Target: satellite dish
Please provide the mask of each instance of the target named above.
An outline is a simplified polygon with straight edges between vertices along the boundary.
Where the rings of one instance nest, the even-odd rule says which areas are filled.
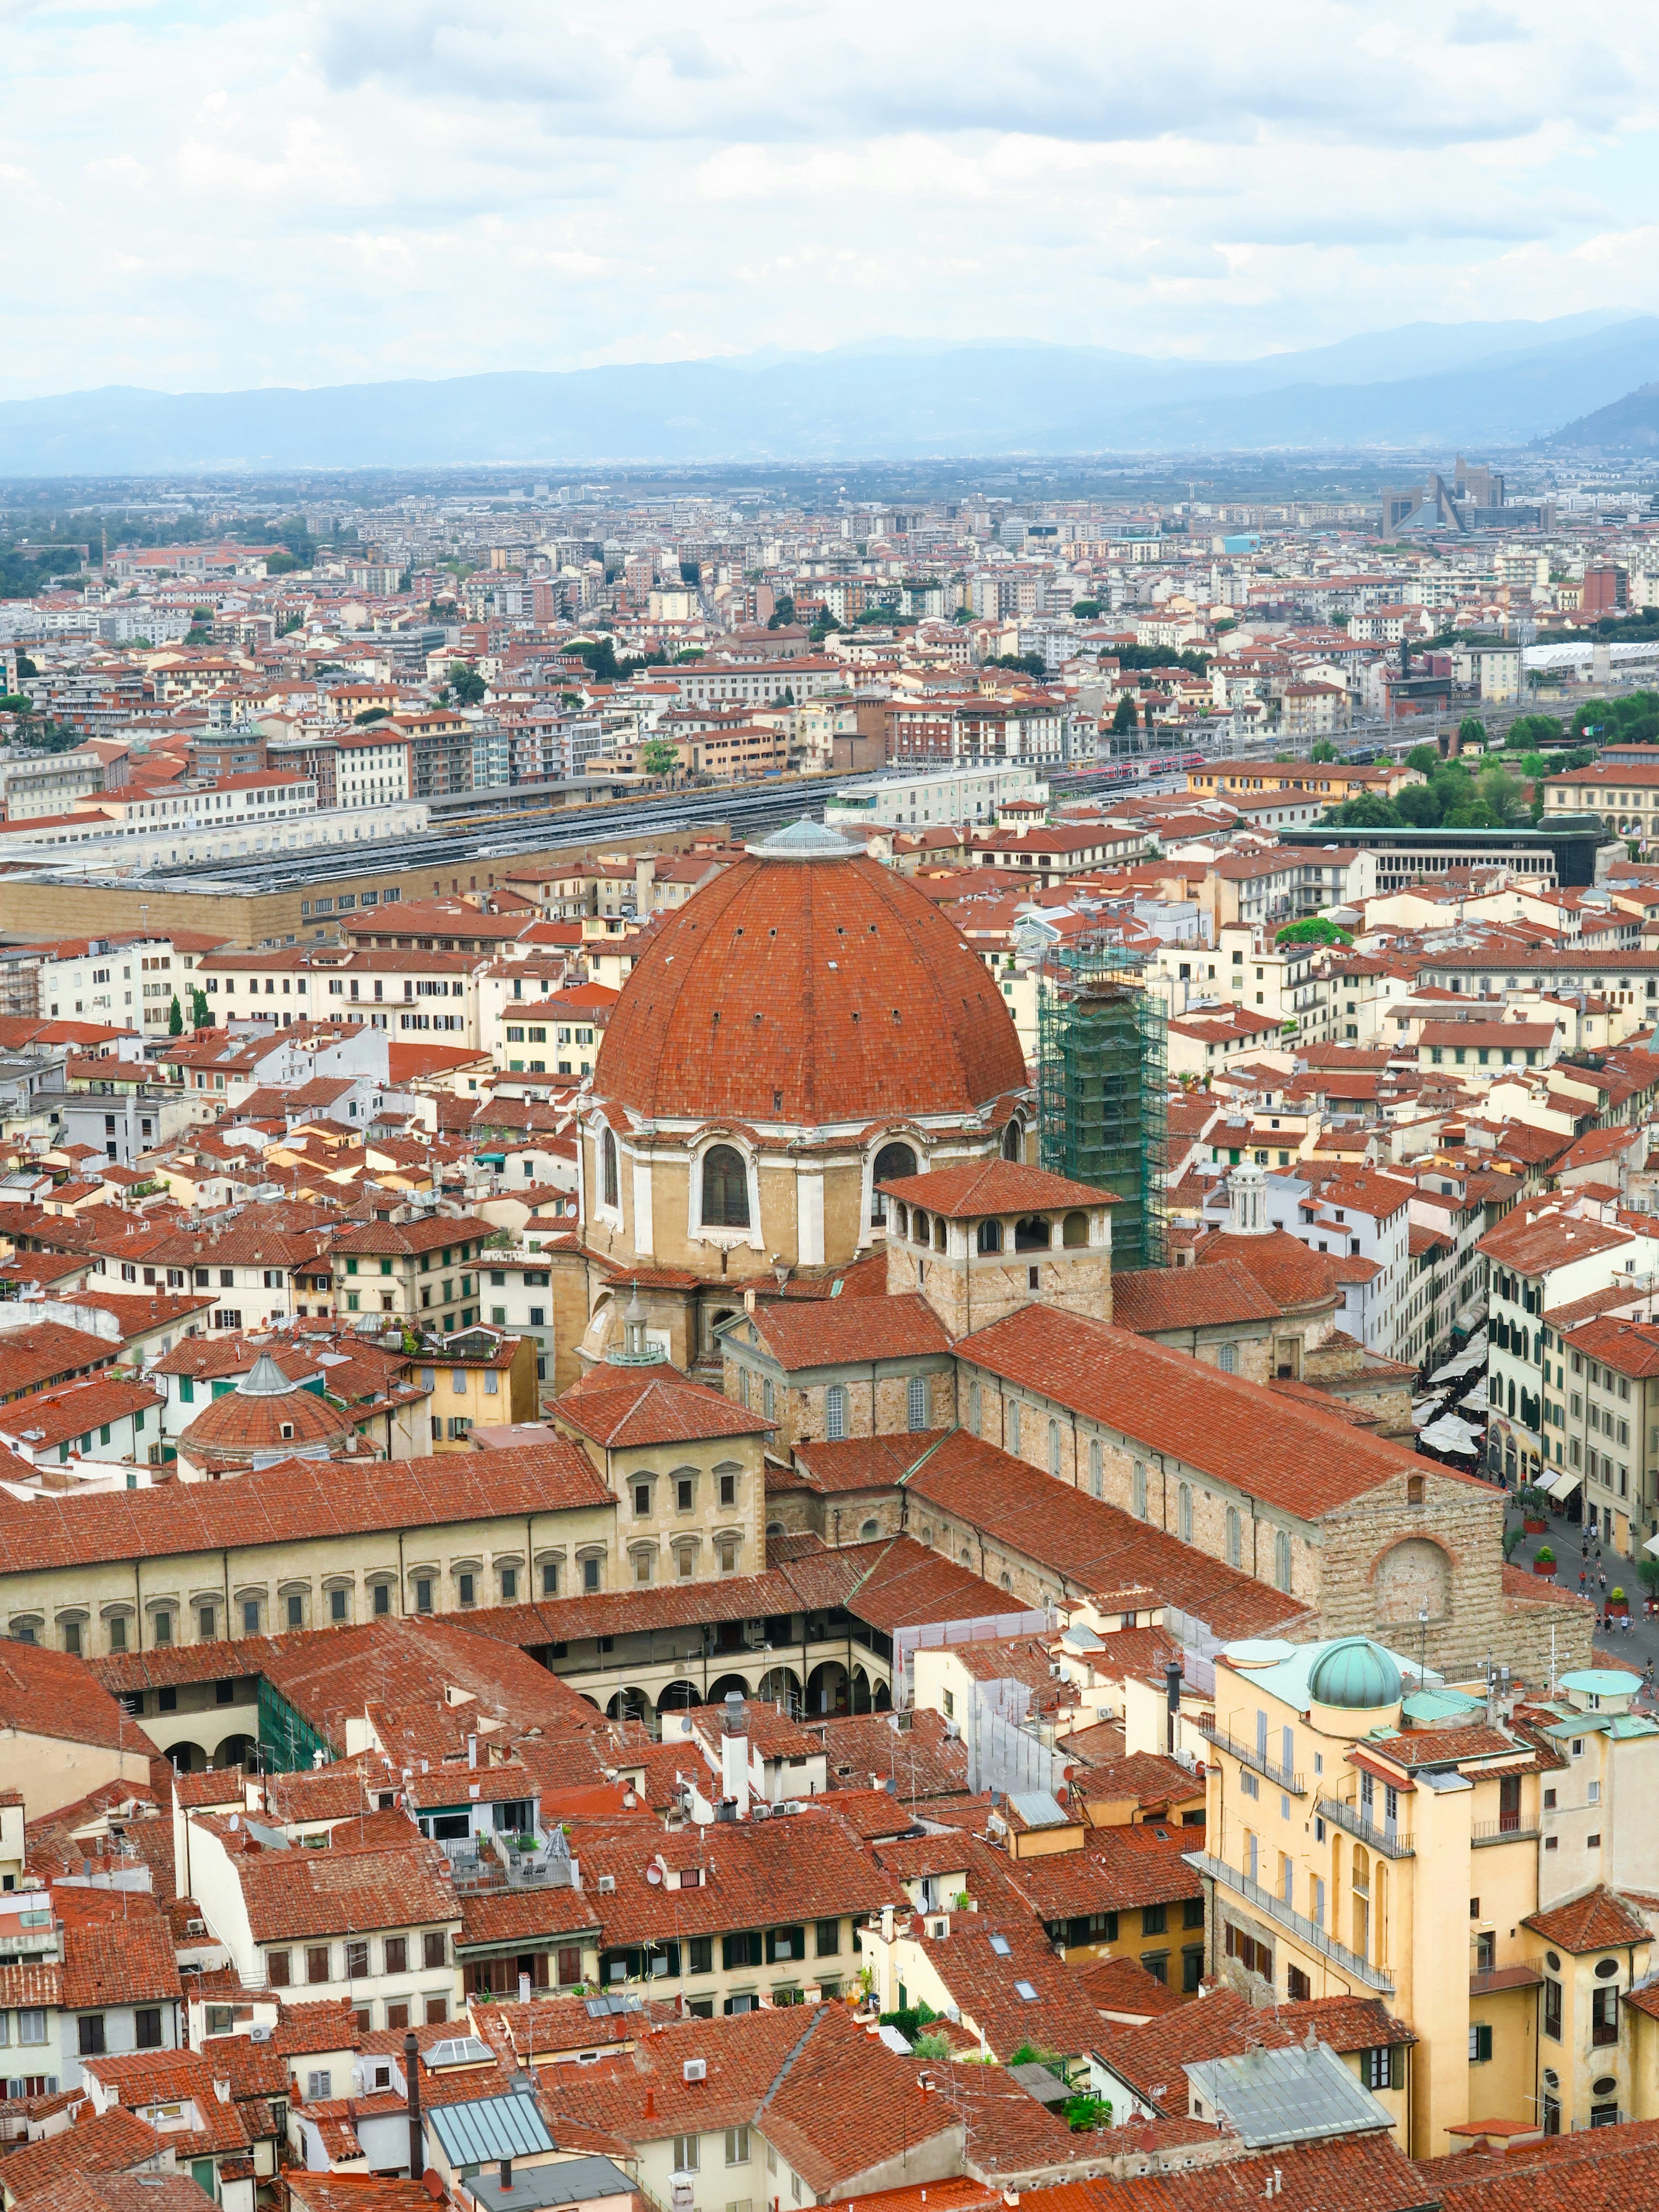
[[[660,1884],[663,1879],[662,1869],[653,1863],[646,1869],[646,1875],[647,1881],[654,1885]]]
[[[240,1818],[237,1813],[233,1812],[229,1816],[228,1824],[230,1830],[234,1832],[239,1829],[240,1825]]]

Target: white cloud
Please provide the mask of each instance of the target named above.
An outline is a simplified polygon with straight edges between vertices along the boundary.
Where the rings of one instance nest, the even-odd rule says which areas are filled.
[[[265,0],[206,9],[170,0],[125,10],[7,5],[9,96],[0,198],[8,213],[9,337],[0,391],[14,396],[122,380],[192,388],[547,367],[838,344],[878,336],[946,340],[1008,334],[1187,355],[1239,356],[1417,319],[1543,316],[1606,305],[1658,309],[1659,65],[1638,12],[1601,0],[1579,4],[1267,0],[1252,11],[1205,0],[1170,13],[1057,0],[1039,14],[977,0],[839,16],[785,0],[719,0],[694,17],[659,0]]]

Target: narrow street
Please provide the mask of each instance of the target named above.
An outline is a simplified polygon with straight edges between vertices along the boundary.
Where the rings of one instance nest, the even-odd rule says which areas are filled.
[[[1511,1564],[1530,1572],[1538,1551],[1547,1544],[1555,1554],[1558,1586],[1574,1591],[1581,1589],[1601,1603],[1616,1585],[1624,1589],[1631,1607],[1630,1626],[1597,1627],[1596,1649],[1613,1662],[1641,1674],[1652,1660],[1659,1674],[1659,1620],[1650,1620],[1642,1610],[1647,1595],[1637,1574],[1636,1563],[1604,1548],[1598,1565],[1595,1539],[1591,1538],[1587,1560],[1583,1541],[1587,1531],[1553,1512],[1545,1534],[1524,1537],[1511,1555]],[[1600,1576],[1606,1574],[1606,1591],[1601,1589]],[[1518,1517],[1512,1508],[1510,1516],[1511,1524]],[[1644,1710],[1659,1710],[1644,1700]],[[1587,1577],[1581,1586],[1581,1569]]]

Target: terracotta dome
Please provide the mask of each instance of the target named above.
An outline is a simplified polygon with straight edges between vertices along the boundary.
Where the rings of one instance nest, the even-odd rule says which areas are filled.
[[[758,846],[702,890],[667,923],[631,975],[603,1038],[593,1079],[595,1092],[645,1117],[804,1125],[858,1124],[894,1114],[965,1115],[1027,1085],[1026,1069],[1013,1024],[996,984],[951,922],[908,879],[849,850],[817,825],[799,824]]]
[[[178,1440],[180,1456],[193,1465],[212,1472],[267,1466],[289,1458],[322,1459],[349,1450],[356,1439],[351,1418],[325,1399],[285,1376],[268,1352],[263,1352],[235,1389],[213,1400],[191,1423]]]

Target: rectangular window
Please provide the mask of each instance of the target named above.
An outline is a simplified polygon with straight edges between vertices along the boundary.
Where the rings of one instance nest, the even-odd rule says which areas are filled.
[[[79,2056],[85,2057],[103,2055],[106,2051],[105,2019],[102,2014],[81,2014],[77,2021]]]
[[[330,1946],[308,1947],[306,1953],[307,1981],[313,1984],[326,1983],[330,1978]]]
[[[840,1948],[841,1923],[839,1918],[819,1919],[815,1925],[815,1955],[819,1958],[838,1956]]]
[[[695,2135],[676,2135],[673,2142],[673,2170],[678,2172],[696,2172],[699,2169],[699,2137]]]
[[[1560,2041],[1562,2034],[1562,1985],[1559,1981],[1546,1977],[1543,1985],[1543,2033],[1553,2039]]]
[[[1393,2064],[1393,2051],[1391,2045],[1370,2048],[1364,2055],[1364,2076],[1367,2087],[1373,2091],[1389,2088],[1394,2086]]]
[[[368,1973],[368,1946],[366,1941],[356,1940],[347,1942],[345,1947],[346,1972],[349,1978],[365,1978]]]
[[[403,1974],[408,1971],[408,1940],[404,1936],[386,1937],[384,1947],[385,1972],[389,1975]]]
[[[1167,1929],[1167,1907],[1162,1904],[1146,1906],[1142,1911],[1142,1936],[1164,1934]]]
[[[279,1988],[289,1987],[291,1978],[291,1962],[289,1952],[284,1949],[268,1952],[266,1955],[267,1980],[270,1986]]]
[[[1468,2031],[1468,2058],[1470,2064],[1490,2062],[1492,2056],[1492,2028],[1488,2023],[1471,2023]]]
[[[429,1931],[422,1936],[423,1966],[427,1970],[441,1970],[447,1963],[447,1938],[441,1931]]]
[[[750,2130],[745,2124],[727,2128],[725,2132],[726,2164],[729,2166],[748,2163],[750,2160]]]

